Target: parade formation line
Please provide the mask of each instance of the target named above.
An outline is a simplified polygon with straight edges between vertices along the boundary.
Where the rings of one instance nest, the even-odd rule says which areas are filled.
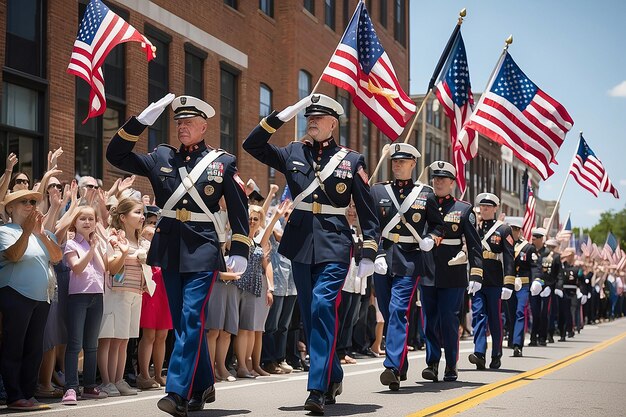
[[[626,331],[595,346],[546,365],[497,382],[492,383],[476,389],[467,394],[435,405],[421,410],[406,417],[449,416],[457,414],[472,408],[487,400],[528,384],[545,376],[579,361],[596,352],[598,352],[623,339],[626,338]]]

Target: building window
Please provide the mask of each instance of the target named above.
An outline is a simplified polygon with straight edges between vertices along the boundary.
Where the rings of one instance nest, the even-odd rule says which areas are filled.
[[[324,0],[325,18],[325,22],[326,26],[327,26],[334,31],[335,29],[335,0]]]
[[[426,116],[426,120],[428,124],[432,124],[433,122],[433,102],[431,101],[426,104],[426,112],[427,110]]]
[[[406,46],[406,31],[405,27],[406,15],[406,0],[395,0],[394,13],[394,37],[401,45]]]
[[[237,149],[236,131],[237,127],[237,74],[233,71],[223,66],[220,71],[220,147],[228,152],[236,155]]]
[[[301,70],[299,72],[298,85],[298,89],[299,99],[302,99],[309,95],[311,91],[312,77],[307,71]],[[306,133],[306,119],[304,115],[304,111],[301,111],[297,117],[297,132],[298,138],[302,138]]]
[[[310,14],[315,15],[315,0],[304,0],[304,7]]]
[[[434,111],[433,110],[434,122],[434,126],[437,128],[441,128],[441,122],[440,111],[438,110]]]
[[[380,16],[379,20],[381,25],[382,26],[386,28],[387,26],[387,22],[388,12],[387,14],[388,5],[387,0],[380,0]]]
[[[274,4],[273,0],[259,0],[259,9],[267,15],[271,17],[274,17]]]
[[[347,28],[348,25],[351,17],[350,8],[350,3],[348,0],[344,0],[343,5],[343,28]]]
[[[203,73],[204,61],[207,56],[207,53],[186,42],[185,47],[185,94],[201,99],[204,99]]]
[[[365,159],[366,164],[372,172],[372,167],[369,166],[370,160],[369,155],[370,157],[370,141],[371,123],[369,119],[363,114],[361,114],[361,152]]]
[[[145,33],[157,50],[156,58],[150,61],[148,65],[148,103],[157,101],[169,93],[169,45],[172,37],[151,27],[147,26]],[[162,143],[168,143],[169,105],[163,113],[148,130],[148,150],[151,151],[158,145]]]
[[[339,143],[341,146],[350,147],[350,99],[348,93],[342,89],[338,89],[337,100],[340,103],[344,110],[344,114],[340,116],[339,121]]]
[[[6,53],[5,60],[6,66],[38,77],[45,78],[45,47],[44,42],[46,30],[43,0],[8,0],[6,12]]]
[[[224,4],[225,4],[229,6],[234,9],[237,9],[237,0],[224,0]]]
[[[259,108],[259,120],[260,120],[270,114],[272,109],[272,90],[265,84],[261,83],[260,87]]]

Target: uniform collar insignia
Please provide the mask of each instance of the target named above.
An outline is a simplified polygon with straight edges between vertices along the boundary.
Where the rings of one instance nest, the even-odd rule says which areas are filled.
[[[203,151],[208,148],[204,141],[202,141],[198,143],[187,147],[181,144],[181,146],[179,150],[179,152],[186,154],[192,154]]]
[[[324,141],[320,142],[314,141],[313,144],[314,149],[326,149],[331,148],[336,146],[335,142],[333,137],[330,137],[330,138]]]

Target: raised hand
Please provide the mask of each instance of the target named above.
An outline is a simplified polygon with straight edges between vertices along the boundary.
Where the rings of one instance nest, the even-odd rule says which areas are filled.
[[[48,168],[46,169],[50,170],[56,167],[57,165],[58,158],[63,154],[63,150],[60,146],[59,148],[53,151],[49,151],[48,154]]]
[[[174,93],[169,93],[163,97],[163,98],[156,102],[151,103],[138,117],[137,115],[137,120],[141,123],[146,126],[150,126],[154,124],[154,123],[163,112],[167,106],[171,104],[175,97]]]
[[[131,188],[136,178],[136,175],[132,175],[129,177],[125,178],[121,180],[118,186],[118,194],[120,194],[127,189]]]
[[[8,171],[12,171],[15,165],[17,164],[18,160],[17,156],[13,153],[11,153],[7,156],[6,163],[6,170]]]

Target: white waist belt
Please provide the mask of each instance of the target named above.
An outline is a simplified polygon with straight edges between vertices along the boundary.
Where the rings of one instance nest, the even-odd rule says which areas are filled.
[[[566,285],[563,285],[563,289],[576,289],[578,288],[577,285],[568,284],[564,284]]]
[[[462,240],[459,238],[457,239],[442,239],[442,241],[440,243],[444,245],[460,245],[462,244]]]
[[[395,243],[405,243],[414,244],[418,243],[416,239],[412,236],[403,236],[396,233],[390,233],[386,236],[382,236],[386,239],[391,241]]]
[[[314,214],[337,215],[345,215],[347,207],[334,207],[330,205],[323,204],[316,202],[311,203],[301,202],[294,209],[311,212]]]
[[[207,214],[203,213],[195,213],[183,208],[184,209],[169,210],[161,209],[161,216],[170,218],[174,218],[182,222],[192,221],[195,222],[212,222],[211,218]]]

